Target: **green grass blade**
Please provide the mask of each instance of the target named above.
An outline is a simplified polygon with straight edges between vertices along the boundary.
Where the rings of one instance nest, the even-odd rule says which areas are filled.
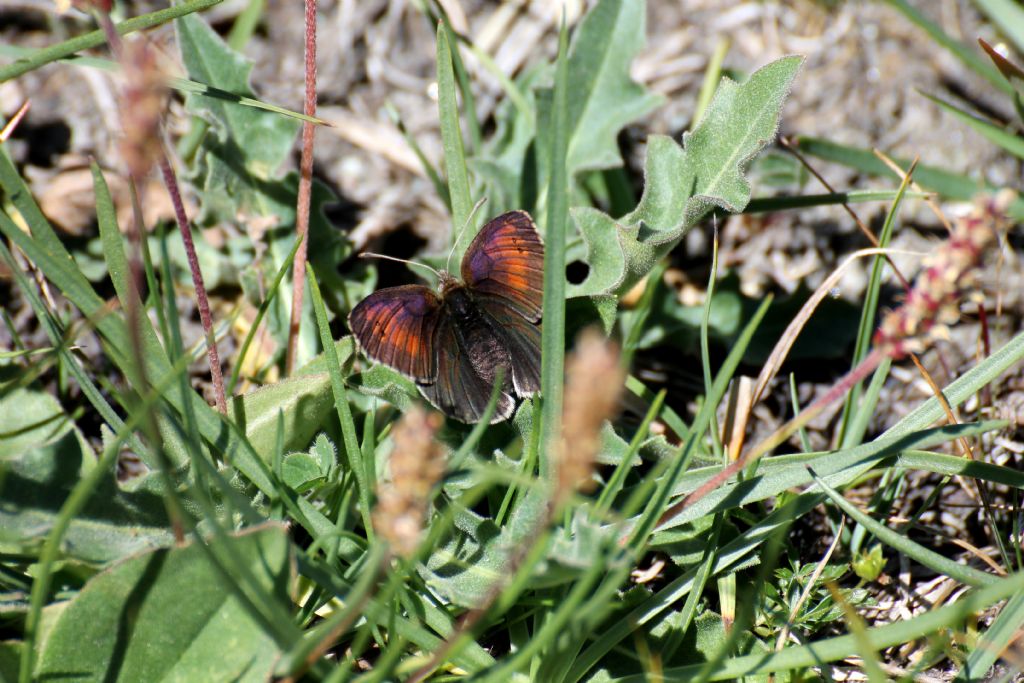
[[[715,516],[705,550],[704,556],[697,568],[692,587],[681,611],[681,618],[676,638],[683,638],[691,625],[706,584],[711,575],[715,563],[722,530],[726,519],[724,514],[720,513]]]
[[[457,237],[468,220],[472,209],[472,201],[457,102],[455,77],[453,69],[451,46],[449,42],[448,33],[440,23],[437,30],[438,101],[440,120],[440,125],[452,212],[453,230],[453,240]],[[453,244],[457,258],[459,254],[458,246]]]
[[[1019,639],[1024,622],[1024,589],[1011,598],[1002,608],[999,614],[984,632],[968,656],[966,661],[954,680],[955,683],[969,683],[973,681],[986,680],[986,675],[1015,640]]]
[[[674,431],[677,437],[684,441],[690,429],[676,411],[669,406],[663,406],[661,412],[662,418],[667,426]],[[656,397],[653,391],[647,388],[640,380],[630,374],[626,381],[626,389],[635,395],[648,403],[652,403]]]
[[[343,444],[351,471],[357,482],[361,514],[367,538],[372,541],[374,534],[370,516],[371,511],[370,504],[371,497],[370,484],[366,479],[366,469],[361,460],[362,454],[356,434],[356,429],[335,345],[331,333],[320,289],[311,265],[307,264],[307,275],[311,297],[330,378],[343,438]]]
[[[896,197],[898,191],[888,190],[852,190],[847,192],[829,193],[789,196],[764,197],[752,199],[741,213],[746,214],[753,214],[786,210],[790,209],[842,204],[851,204],[881,201],[893,201]],[[928,193],[909,191],[904,194],[905,198],[925,199],[932,196]],[[719,212],[722,216],[727,215],[723,212]]]
[[[899,453],[893,462],[895,467],[911,470],[923,470],[946,476],[961,476],[1024,490],[1024,473],[1013,468],[951,455],[911,449]]]
[[[524,118],[528,122],[528,126],[531,130],[535,125],[535,113],[525,93],[516,85],[514,81],[505,74],[491,56],[471,42],[467,42],[468,47],[483,67],[497,80],[503,91],[515,107],[518,115]]]
[[[721,79],[724,60],[730,48],[730,39],[721,36],[716,44],[714,51],[705,68],[704,75],[692,118],[692,126],[698,125],[709,105]]]
[[[863,303],[853,355],[850,363],[851,369],[857,367],[870,351],[880,294],[883,268],[888,262],[884,255],[879,254],[874,257],[870,276]],[[848,440],[850,421],[856,417],[864,418],[859,412],[854,415],[862,389],[862,383],[858,382],[848,393],[844,401],[840,423],[838,442],[843,446],[851,446],[857,443]],[[878,239],[879,246],[883,248],[888,246],[892,236],[897,216],[907,189],[912,181],[909,172],[903,178],[894,201],[890,207]],[[871,412],[871,405],[860,407],[861,411]],[[861,435],[857,434],[858,440]]]
[[[863,526],[877,538],[887,545],[935,571],[968,585],[975,586],[989,585],[999,580],[997,576],[955,562],[936,552],[922,546],[875,520],[848,501],[812,472],[815,482],[824,490],[827,496],[849,516]]]
[[[715,411],[720,404],[731,380],[765,314],[771,305],[772,298],[769,294],[736,339],[708,392],[694,421],[692,429],[687,439],[673,458],[666,474],[659,482],[655,494],[646,498],[647,506],[630,533],[630,545],[638,551],[645,542],[669,506],[669,501],[697,448],[698,437],[710,428]],[[631,515],[631,511],[624,509],[622,514]]]
[[[1018,0],[974,0],[974,4],[978,6],[1000,30],[1004,34],[1013,42],[1018,52],[1024,52],[1024,10]]]
[[[438,171],[426,156],[418,142],[408,131],[397,110],[390,103],[386,103],[386,110],[390,118],[416,156],[440,198],[451,213],[452,208],[449,190]]]
[[[954,39],[945,32],[940,25],[930,20],[922,13],[905,0],[886,0],[889,4],[906,16],[910,21],[926,32],[931,39],[957,57],[963,64],[988,81],[998,90],[1008,95],[1013,95],[1013,88],[990,63],[981,57],[970,47]]]
[[[709,328],[711,309],[714,297],[718,271],[718,235],[716,222],[712,247],[712,259],[700,326],[700,350],[705,396],[712,396],[711,364],[710,357]],[[710,417],[710,426],[709,433],[711,440],[711,449],[716,458],[722,459],[723,449],[720,436],[720,431],[716,415],[713,411]]]
[[[471,86],[469,74],[462,59],[458,46],[458,38],[442,5],[438,3],[442,23],[447,34],[449,49],[465,112],[464,114],[470,135],[470,153],[480,150],[482,143],[482,136],[476,110],[475,97]]]
[[[861,398],[860,404],[856,407],[851,420],[844,435],[843,446],[848,447],[862,443],[870,421],[874,415],[878,400],[890,371],[892,360],[886,357],[875,371],[866,391]]]
[[[167,77],[166,86],[183,93],[202,95],[223,100],[244,106],[279,114],[287,117],[309,122],[318,125],[330,125],[324,120],[298,112],[248,96],[243,96],[190,79],[178,77]],[[72,65],[95,68],[115,72],[121,68],[116,61],[106,59],[72,56],[58,61]],[[10,45],[0,45],[0,56],[13,56],[20,59],[28,59],[38,50]]]
[[[564,378],[566,263],[566,244],[569,196],[566,164],[569,132],[567,92],[568,88],[567,28],[563,20],[559,36],[559,49],[556,65],[552,117],[551,149],[549,153],[550,165],[545,235],[541,384],[542,390],[540,460],[540,470],[543,478],[549,482],[554,473],[550,449],[560,435]]]
[[[300,236],[294,243],[288,255],[284,260],[258,309],[255,317],[240,348],[226,391],[227,397],[233,396],[235,387],[248,350],[263,319],[279,290],[280,285],[292,264],[294,256],[304,237]]]
[[[628,474],[633,465],[632,461],[639,449],[648,432],[651,423],[660,415],[667,392],[663,389],[656,396],[639,427],[634,435],[624,456],[603,488],[597,502],[594,507],[594,518],[600,518],[604,516],[610,511],[612,503],[621,490]]]
[[[0,258],[5,262],[27,300],[50,341],[63,357],[69,370],[78,383],[85,397],[115,434],[123,428],[124,422],[107,400],[90,376],[86,373],[81,363],[70,351],[64,339],[64,329],[46,307],[42,299],[29,282],[4,243],[0,243]],[[144,461],[152,457],[149,449],[135,434],[131,434],[128,441]],[[5,214],[0,213],[0,221],[10,221]]]
[[[106,42],[106,38],[102,30],[96,30],[36,51],[30,56],[16,60],[11,64],[0,68],[0,84],[6,81],[47,64],[87,49],[98,47]],[[117,32],[122,35],[155,27],[180,17],[207,9],[220,3],[223,0],[191,0],[178,5],[130,19],[116,24]]]
[[[761,501],[795,487],[803,487],[813,482],[813,478],[807,471],[807,465],[812,466],[832,486],[848,485],[876,466],[885,458],[893,456],[906,449],[927,448],[959,438],[982,434],[1002,427],[1003,423],[995,421],[923,429],[908,433],[889,431],[871,442],[857,447],[839,451],[782,459],[783,464],[768,469],[761,463],[757,474],[739,483],[726,484],[714,490],[685,509],[663,528],[670,528],[692,521],[704,515]],[[712,467],[690,472],[682,478],[672,495],[680,495],[693,491],[713,475],[704,472],[717,472],[720,468]]]
[[[629,328],[622,346],[622,356],[621,361],[624,367],[629,368],[632,364],[633,357],[638,347],[653,305],[655,295],[662,282],[663,275],[667,267],[667,262],[663,259],[658,262],[647,276],[647,282],[640,300],[634,309]]]
[[[1020,158],[1024,158],[1024,138],[1014,134],[978,116],[972,114],[936,96],[926,93],[921,93],[926,97],[938,105],[957,119],[966,124],[994,144],[1011,154]]]
[[[993,584],[969,593],[953,604],[929,610],[916,617],[870,629],[865,635],[872,649],[877,650],[910,642],[945,629],[957,628],[974,615],[1024,590],[1024,572],[1018,572]],[[773,654],[757,653],[726,660],[713,673],[710,680],[734,680],[766,673],[820,666],[824,663],[846,658],[858,648],[858,642],[854,635],[844,635],[794,647],[790,647]],[[703,669],[701,664],[666,669],[663,673],[665,680],[690,680]],[[618,683],[645,683],[648,679],[642,675],[611,679]]]
[[[797,144],[800,151],[827,161],[837,162],[870,175],[889,178],[898,176],[870,151],[838,144],[822,139],[807,137],[800,137]],[[947,171],[941,168],[919,164],[915,169],[914,180],[924,188],[955,200],[970,201],[980,192],[1000,189],[991,184]],[[1017,197],[1010,207],[1009,212],[1012,217],[1019,219],[1024,217],[1024,201]],[[904,171],[909,168],[910,162],[904,159],[893,158]]]

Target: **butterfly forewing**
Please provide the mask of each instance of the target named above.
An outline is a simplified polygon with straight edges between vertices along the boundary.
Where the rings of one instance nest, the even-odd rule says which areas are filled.
[[[349,326],[365,353],[373,360],[389,366],[418,382],[435,382],[437,375],[437,350],[435,344],[436,331],[442,316],[442,301],[437,294],[424,286],[408,285],[381,290],[373,293],[358,304],[349,314]]]
[[[541,318],[543,283],[543,245],[531,217],[525,211],[513,211],[494,218],[481,229],[467,250],[462,261],[461,274],[467,286],[477,293],[503,299],[517,312],[531,322],[539,322]]]
[[[349,317],[350,328],[367,356],[413,379],[426,399],[449,416],[471,424],[482,419],[498,375],[504,377],[492,423],[509,418],[515,407],[514,395],[529,396],[539,390],[543,268],[543,245],[531,218],[523,211],[512,211],[489,221],[479,232],[466,251],[461,266],[462,284],[446,273],[441,273],[441,295],[419,285],[388,288],[371,294],[353,309]]]

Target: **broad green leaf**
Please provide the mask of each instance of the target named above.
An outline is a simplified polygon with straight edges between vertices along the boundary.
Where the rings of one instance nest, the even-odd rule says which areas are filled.
[[[291,149],[298,129],[297,122],[284,117],[240,106],[233,102],[193,92],[186,100],[187,111],[201,117],[211,125],[214,135],[208,135],[202,147],[199,172],[203,178],[203,212],[200,220],[205,223],[234,219],[240,213],[264,217],[276,215],[281,223],[291,223],[294,205],[289,202],[282,205],[276,200],[278,172]],[[176,21],[178,40],[183,62],[191,79],[241,96],[253,97],[249,82],[251,64],[224,43],[201,17],[190,15]]]
[[[283,428],[285,450],[307,449],[315,433],[320,431],[325,420],[332,411],[333,405],[329,376],[324,372],[295,377],[257,389],[243,396],[232,398],[229,405],[229,416],[244,432],[255,450],[266,462],[270,462],[277,444],[278,427]]]
[[[130,356],[131,338],[123,317],[109,311],[108,307],[74,265],[74,261],[42,214],[8,156],[0,148],[0,182],[20,214],[30,224],[31,236],[23,232],[4,212],[0,211],[0,232],[17,245],[44,275],[94,324],[103,341],[106,353],[124,374],[130,374],[134,365]],[[142,350],[148,376],[156,386],[169,386],[163,396],[177,411],[184,412],[186,401],[194,414],[199,432],[216,453],[231,461],[236,468],[265,494],[274,496],[277,492],[266,467],[236,430],[231,429],[224,419],[193,391],[182,394],[176,382],[169,381],[170,365],[161,346],[147,346]],[[315,536],[334,532],[335,525],[307,500],[300,497],[296,502],[304,516],[300,521]]]
[[[34,389],[18,389],[5,394],[0,403],[0,545],[26,550],[41,544],[72,488],[85,473],[96,466],[95,455],[53,396]],[[173,541],[162,498],[151,490],[122,491],[111,470],[84,509],[72,522],[64,538],[63,550],[66,556],[94,563],[107,562],[140,550],[169,544]]]
[[[420,570],[421,575],[426,582],[445,602],[469,608],[481,604],[491,589],[505,578],[504,570],[507,565],[509,548],[501,543],[502,533],[492,520],[480,516],[470,510],[456,511],[454,527],[432,552]]]
[[[618,147],[618,134],[628,124],[641,118],[661,104],[662,98],[633,81],[630,75],[630,64],[643,47],[645,33],[646,3],[635,0],[601,0],[584,17],[573,34],[569,55],[568,103],[569,143],[566,164],[570,176],[582,171],[618,167],[623,164]]]
[[[58,440],[68,434],[73,436],[72,442],[77,441],[83,452],[92,452],[87,443],[77,429],[71,417],[67,415],[58,401],[52,395],[34,388],[19,388],[11,385],[3,386],[4,382],[16,382],[16,372],[12,366],[0,367],[0,465],[17,456]]]
[[[567,288],[569,297],[578,297],[616,291],[623,282],[627,270],[628,256],[627,247],[630,243],[630,239],[624,226],[603,211],[589,207],[576,207],[571,210],[571,216],[583,239],[587,252],[585,260],[589,267],[589,272],[584,282],[577,284],[569,284]],[[653,136],[648,145],[659,144]]]
[[[92,578],[75,598],[64,608],[43,645],[35,674],[40,681],[72,677],[79,680],[138,681],[190,681],[205,680],[262,681],[269,679],[281,651],[264,624],[247,611],[224,582],[238,579],[222,575],[195,542],[189,546],[155,551],[128,559]],[[283,610],[289,607],[288,592],[291,570],[289,542],[284,526],[269,526],[210,543],[210,550],[224,562],[227,556],[254,578],[263,594],[272,596]]]
[[[316,438],[310,453],[317,461],[321,472],[328,473],[335,467],[338,461],[338,456],[336,447],[329,437],[325,434],[319,434]]]
[[[18,679],[20,665],[21,653],[24,646],[21,641],[4,641],[0,643],[0,680],[9,681],[14,681]]]
[[[385,401],[404,411],[412,404],[423,399],[412,381],[386,366],[377,364],[364,371],[349,378],[355,392],[365,397],[360,408],[369,409],[375,402],[378,406],[381,401]],[[358,401],[358,396],[351,396],[352,401]]]
[[[320,464],[314,457],[307,453],[290,453],[284,457],[282,465],[282,478],[288,486],[300,493],[306,490],[325,477],[326,471],[321,470]]]
[[[780,109],[802,61],[801,57],[785,57],[761,68],[740,85],[724,78],[704,117],[694,131],[684,134],[682,147],[666,136],[650,136],[645,165],[645,188],[639,204],[634,211],[618,220],[600,216],[591,210],[575,210],[574,215],[588,249],[589,274],[584,282],[569,289],[570,297],[625,292],[647,273],[661,257],[673,248],[692,226],[715,205],[731,212],[741,211],[750,200],[750,187],[743,174],[746,165],[776,134]]]
[[[367,412],[383,402],[391,403],[403,411],[413,402],[422,399],[413,382],[385,365],[371,364],[361,372],[349,375],[345,379],[354,391],[348,396],[354,407]],[[347,336],[335,341],[335,347],[342,369],[350,368],[356,350],[353,337]],[[327,362],[325,354],[321,353],[297,371],[296,376],[301,377],[328,372]]]
[[[632,80],[629,72],[631,63],[643,46],[646,4],[638,0],[600,0],[583,18],[574,32],[568,56],[567,129],[568,141],[566,167],[574,205],[588,202],[577,183],[576,176],[583,171],[621,167],[622,161],[618,148],[618,136],[623,128],[656,108],[663,100]],[[553,72],[549,64],[529,70],[517,79],[514,94],[499,107],[497,114],[498,128],[482,154],[469,160],[478,194],[492,200],[491,216],[516,207],[535,212],[545,200],[550,164],[551,104]]]
[[[497,215],[515,209],[524,209],[532,212],[535,208],[538,183],[534,150],[536,132],[536,123],[534,109],[536,105],[535,88],[546,77],[547,69],[540,66],[528,70],[517,78],[519,89],[526,101],[527,109],[518,108],[513,101],[505,100],[499,104],[495,113],[496,127],[494,134],[487,140],[481,154],[467,159],[474,183],[474,196],[486,196],[488,201],[486,214]]]
[[[803,61],[802,57],[791,56],[780,59],[758,70],[741,85],[727,78],[722,80],[711,104],[697,128],[682,137],[687,163],[687,175],[682,178],[647,178],[647,185],[674,181],[693,191],[686,204],[686,217],[692,223],[714,205],[731,212],[741,211],[750,199],[750,187],[743,173],[750,160],[775,137],[778,127],[779,113],[793,81]],[[630,218],[652,225],[667,222],[656,187],[649,195],[646,188],[639,207]]]
[[[298,122],[283,116],[239,105],[233,101],[191,93],[186,101],[187,109],[210,123],[212,132],[204,137],[196,156],[192,171],[192,181],[202,189],[202,212],[197,221],[205,225],[223,222],[239,223],[244,230],[247,221],[257,220],[270,225],[266,233],[270,258],[253,263],[262,273],[264,282],[271,282],[292,248],[298,189],[298,173],[279,174],[291,151],[298,128]],[[193,80],[242,96],[253,96],[249,84],[251,63],[226,45],[201,17],[189,16],[176,22],[180,48],[184,65]],[[308,244],[309,260],[327,291],[338,297],[347,285],[336,274],[336,265],[347,257],[346,245],[340,233],[329,224],[323,213],[323,206],[337,200],[333,192],[322,183],[314,182],[310,206]],[[282,348],[286,345],[290,315],[291,298],[279,296],[274,300],[267,317],[272,334]],[[306,297],[300,334],[298,360],[301,365],[316,353],[317,337],[311,308]],[[253,301],[260,298],[250,285],[247,293]],[[332,306],[341,302],[331,299]]]

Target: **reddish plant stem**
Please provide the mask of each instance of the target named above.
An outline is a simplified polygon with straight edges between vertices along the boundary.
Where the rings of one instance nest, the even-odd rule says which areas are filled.
[[[655,528],[659,528],[674,517],[703,498],[709,493],[725,484],[731,477],[751,463],[780,445],[794,433],[823,411],[828,405],[844,397],[853,386],[864,379],[877,368],[885,356],[878,348],[868,354],[861,363],[842,378],[825,394],[759,444],[713,476],[696,490],[666,510],[660,518]],[[629,536],[625,535],[620,543],[628,541]]]
[[[122,53],[122,39],[107,11],[101,11],[97,10],[95,14],[107,41],[112,53],[118,61],[121,61]]]
[[[226,414],[227,410],[223,379],[207,294],[195,249],[191,229],[175,174],[165,151],[161,151],[158,164],[173,205],[176,219],[182,238],[193,280],[199,312],[206,339],[211,375],[217,408],[222,414]],[[100,23],[112,52],[120,60],[123,52],[122,41],[108,14],[102,12],[98,14]]]
[[[227,410],[223,379],[207,294],[195,249],[190,223],[187,217],[175,174],[165,153],[160,156],[159,167],[173,204],[176,218],[183,242],[192,276],[201,322],[205,333],[212,380],[217,408],[222,414],[226,414]]]
[[[128,229],[128,236],[131,247],[129,258],[129,290],[126,302],[126,312],[140,397],[149,386],[143,350],[142,334],[144,315],[142,308],[142,298],[144,271],[141,256],[141,247],[144,236],[143,214],[138,193],[138,178],[130,168],[128,172],[129,190],[132,209],[132,220]],[[97,9],[95,15],[104,33],[111,51],[119,63],[124,63],[124,50],[122,38],[117,32],[107,9]],[[181,511],[172,498],[165,498],[165,504],[176,542],[180,545],[184,542],[185,530]],[[153,411],[146,413],[145,429],[157,454],[165,464],[159,433]],[[166,161],[166,156],[162,153],[160,157]],[[122,110],[122,120],[126,113]]]
[[[296,239],[302,240],[293,260],[293,295],[285,366],[288,376],[292,373],[296,360],[302,314],[304,293],[305,266],[307,259],[307,236],[310,212],[313,159],[313,148],[314,126],[309,120],[302,123],[302,143],[296,217]],[[305,90],[304,113],[312,118],[316,113],[316,0],[305,0]]]

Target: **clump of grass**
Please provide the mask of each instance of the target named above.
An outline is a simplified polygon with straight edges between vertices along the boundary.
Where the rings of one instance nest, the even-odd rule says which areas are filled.
[[[644,40],[644,4],[600,0],[571,31],[562,26],[555,60],[502,85],[507,91],[488,121],[477,111],[468,57],[487,66],[489,57],[454,29],[440,4],[423,4],[436,29],[443,173],[418,153],[456,225],[476,227],[473,204],[487,197],[491,216],[512,208],[528,210],[542,223],[546,249],[541,394],[522,403],[508,424],[465,426],[422,409],[415,386],[394,371],[364,362],[340,321],[371,284],[362,271],[338,266],[352,251],[324,221],[312,176],[315,2],[306,3],[306,114],[285,112],[248,92],[248,65],[193,14],[211,3],[195,1],[115,25],[106,6],[90,4],[101,28],[0,67],[1,81],[106,40],[126,78],[121,110],[123,164],[132,179],[159,167],[175,206],[175,224],[152,231],[137,217],[126,248],[103,173],[94,169],[101,251],[116,300],[105,300],[43,215],[10,157],[0,152],[0,255],[48,340],[47,348],[16,347],[0,355],[0,518],[4,590],[15,597],[1,627],[0,677],[24,681],[70,676],[151,680],[165,676],[225,680],[647,680],[808,679],[844,666],[878,677],[900,668],[912,676],[945,662],[963,681],[980,680],[1011,645],[1024,608],[1018,507],[1001,508],[992,497],[1014,502],[1024,481],[1011,465],[943,453],[949,443],[978,454],[1004,423],[983,419],[986,407],[966,408],[1024,358],[1020,333],[885,431],[864,438],[892,362],[929,350],[958,319],[992,247],[1020,206],[1011,193],[987,193],[929,256],[899,306],[875,321],[886,244],[918,171],[869,198],[892,201],[885,229],[868,254],[878,259],[857,341],[854,368],[819,399],[767,439],[743,451],[744,424],[730,426],[729,460],[714,422],[741,363],[762,336],[770,298],[731,319],[736,331],[720,366],[711,366],[708,329],[724,285],[712,272],[713,295],[692,322],[657,291],[671,250],[714,209],[737,213],[752,206],[746,166],[775,134],[780,110],[802,60],[791,56],[766,65],[739,83],[719,77],[724,51],[709,70],[698,122],[682,141],[654,135],[647,142],[643,194],[634,200],[618,146],[621,130],[660,104],[628,71]],[[206,303],[200,259],[242,273],[232,285],[259,308],[242,350],[262,325],[285,379],[241,397],[215,390],[215,411],[190,384],[176,292],[191,284],[203,324],[213,384],[220,386],[216,310]],[[625,367],[651,331],[665,336],[667,322],[703,341],[705,386],[692,416],[678,414],[679,387],[655,393]],[[992,552],[957,537],[959,555],[919,521],[952,478],[977,481]],[[943,605],[904,605],[910,617],[883,626],[864,619],[890,558],[944,578]],[[121,44],[121,34],[174,19],[188,79],[165,79],[144,39]],[[827,404],[847,397],[832,452],[801,451],[792,436]],[[177,169],[163,146],[168,84],[184,94],[194,124]],[[241,235],[254,214],[271,226],[234,255],[191,240],[192,230],[227,222]],[[944,477],[912,521],[894,516],[912,471]],[[304,121],[302,178],[275,175],[294,142],[296,119]],[[146,467],[129,485],[114,481],[115,456],[127,445]],[[793,342],[784,334],[747,411],[732,411],[747,420]],[[829,196],[759,198],[756,211],[838,201]],[[112,366],[95,366],[74,347],[85,334],[97,335]],[[193,183],[200,210],[190,221],[176,186],[179,175]],[[825,553],[792,546],[809,529],[829,542]],[[176,271],[169,244],[184,239],[187,267]],[[584,282],[566,281],[567,261],[587,264]],[[47,286],[63,292],[75,322],[47,296]],[[646,279],[643,295],[625,307],[622,295]],[[793,324],[797,335],[823,292]],[[1017,72],[996,61],[1013,89]],[[12,340],[19,328],[4,311]]]

